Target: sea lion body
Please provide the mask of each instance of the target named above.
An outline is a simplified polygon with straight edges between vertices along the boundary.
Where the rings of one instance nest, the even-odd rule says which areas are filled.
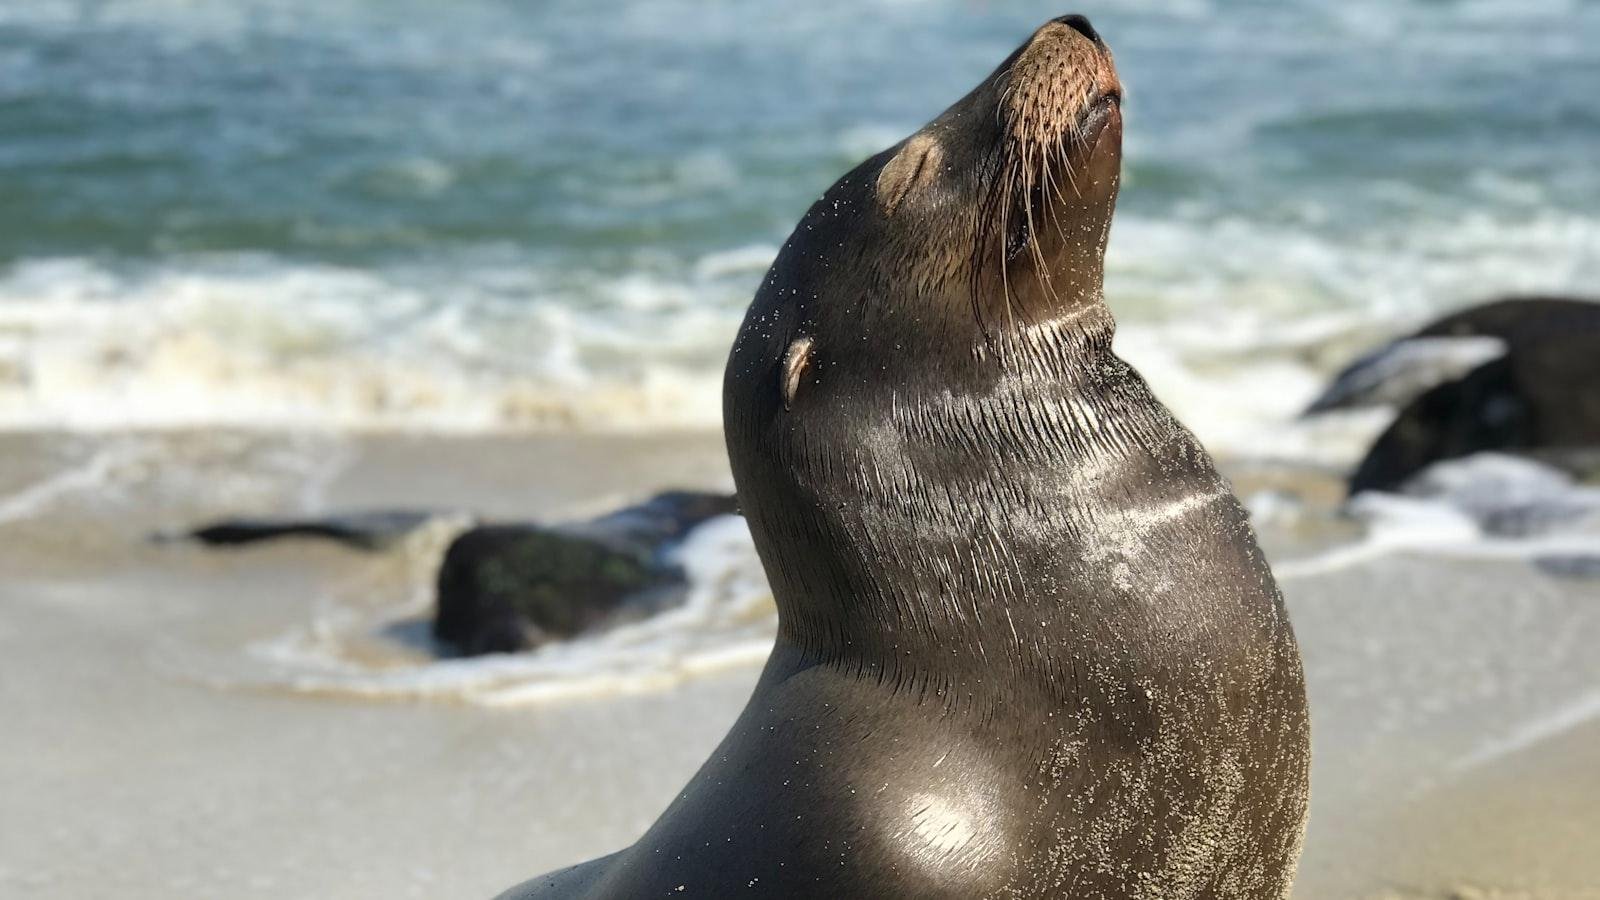
[[[740,499],[780,610],[778,642],[747,707],[715,753],[648,833],[624,852],[527,883],[506,897],[1153,898],[1286,896],[1298,855],[1307,800],[1308,730],[1300,658],[1278,593],[1243,511],[1201,447],[1111,350],[1112,322],[1100,298],[1104,247],[1120,173],[1120,88],[1106,47],[1079,16],[1049,22],[974,92],[902,144],[861,164],[813,206],[777,258],[736,339],[725,378],[725,429]]]

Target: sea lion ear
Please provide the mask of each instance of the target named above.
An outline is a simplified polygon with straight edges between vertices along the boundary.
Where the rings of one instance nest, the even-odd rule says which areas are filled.
[[[942,164],[942,150],[937,140],[928,134],[920,133],[907,140],[901,149],[881,170],[876,185],[876,196],[885,215],[892,215],[915,187],[932,179]]]
[[[803,335],[796,338],[790,345],[783,358],[781,376],[781,393],[785,410],[790,408],[799,388],[802,379],[810,367],[812,350],[814,342],[810,336]]]

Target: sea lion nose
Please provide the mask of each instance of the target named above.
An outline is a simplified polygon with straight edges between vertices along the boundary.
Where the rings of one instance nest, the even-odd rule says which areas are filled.
[[[1103,45],[1103,41],[1091,24],[1086,16],[1074,14],[1055,18],[1054,22],[1071,28],[1084,36],[1097,45]]]

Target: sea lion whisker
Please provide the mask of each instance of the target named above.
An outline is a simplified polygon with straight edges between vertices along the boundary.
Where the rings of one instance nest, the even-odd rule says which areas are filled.
[[[1016,87],[1016,79],[1008,79],[1005,87],[1001,92],[996,108],[996,121],[1003,126],[1008,126],[1015,117],[1011,103]]]
[[[1025,207],[1029,229],[1029,246],[1035,265],[1035,277],[1053,305],[1058,299],[1050,281],[1048,264],[1039,240],[1038,230],[1033,224],[1033,204],[1029,201]],[[1033,188],[1029,187],[1026,194],[1028,201],[1032,200]]]
[[[1002,204],[1002,215],[1001,238],[1002,242],[1000,268],[1002,287],[1002,299],[1007,318],[1008,327],[1014,328],[1014,320],[1009,275],[1009,246],[1010,220],[1012,212],[1012,204],[1008,202]],[[1012,185],[1015,179],[1015,169],[1011,169],[1008,174],[1006,194],[1009,195],[1013,189]]]
[[[990,226],[999,220],[1000,252],[1003,279],[1005,234],[1007,227],[1004,204],[1009,181],[1008,164],[1002,149],[988,155],[980,167],[980,183],[986,186],[975,207],[973,221],[973,245],[969,273],[969,301],[974,319],[983,337],[983,346],[993,347],[994,337],[985,320],[983,299],[985,278],[991,264],[993,244],[991,238],[995,233]]]
[[[1061,205],[1065,203],[1065,198],[1061,190],[1061,186],[1054,174],[1054,167],[1047,167],[1045,173],[1047,189],[1047,195],[1053,197],[1056,202],[1048,205],[1047,213],[1059,237],[1065,242],[1069,239],[1066,231],[1061,224]],[[1064,168],[1067,164],[1069,158],[1064,151],[1058,150],[1059,161]],[[1070,169],[1066,172],[1070,176]]]

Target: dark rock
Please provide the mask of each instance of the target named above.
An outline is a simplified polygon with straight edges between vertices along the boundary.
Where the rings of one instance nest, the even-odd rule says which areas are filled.
[[[1521,337],[1500,358],[1480,366],[1463,377],[1435,386],[1410,403],[1375,443],[1350,480],[1350,492],[1395,489],[1430,463],[1486,451],[1524,453],[1570,468],[1600,448],[1600,321],[1598,317],[1589,329],[1577,327]]]
[[[475,528],[463,534],[449,548],[439,571],[434,636],[463,655],[518,651],[548,640],[573,636],[594,626],[615,613],[625,599],[679,580],[670,569],[656,564],[648,554],[615,549],[598,540],[531,525],[504,525]]]
[[[430,630],[435,640],[460,655],[514,652],[656,611],[681,601],[686,587],[684,573],[668,561],[669,551],[695,527],[711,518],[738,512],[734,496],[693,492],[666,492],[646,502],[585,521],[559,524],[498,524],[471,528],[458,536],[448,548],[438,574],[436,614]],[[181,533],[156,536],[161,540],[193,540],[209,546],[241,546],[292,537],[330,540],[362,550],[382,550],[439,516],[430,512],[395,511],[331,516],[316,519],[264,518],[226,520]]]
[[[1432,388],[1460,379],[1478,367],[1507,354],[1519,354],[1552,338],[1574,333],[1600,332],[1600,302],[1564,298],[1532,297],[1504,299],[1475,306],[1439,319],[1411,335],[1392,342],[1364,355],[1340,371],[1320,396],[1307,408],[1306,415],[1386,404],[1403,407]]]
[[[386,549],[435,518],[436,513],[416,511],[382,511],[344,515],[313,519],[291,518],[246,518],[225,520],[182,533],[157,535],[155,539],[164,541],[191,540],[210,546],[240,546],[273,540],[295,537],[325,539],[363,550],[379,550]]]
[[[1569,554],[1542,556],[1534,559],[1534,565],[1543,572],[1554,577],[1572,580],[1600,580],[1600,555]]]
[[[711,518],[737,512],[733,496],[672,491],[635,506],[588,521],[557,526],[500,525],[475,528],[462,534],[447,550],[439,575],[434,637],[461,655],[513,652],[648,613],[682,599],[685,575],[666,560],[667,552],[693,528]]]
[[[1514,297],[1489,302],[1470,307],[1439,319],[1419,330],[1413,337],[1443,337],[1488,336],[1500,338],[1512,346],[1574,331],[1600,331],[1600,301],[1584,299],[1545,297]]]

